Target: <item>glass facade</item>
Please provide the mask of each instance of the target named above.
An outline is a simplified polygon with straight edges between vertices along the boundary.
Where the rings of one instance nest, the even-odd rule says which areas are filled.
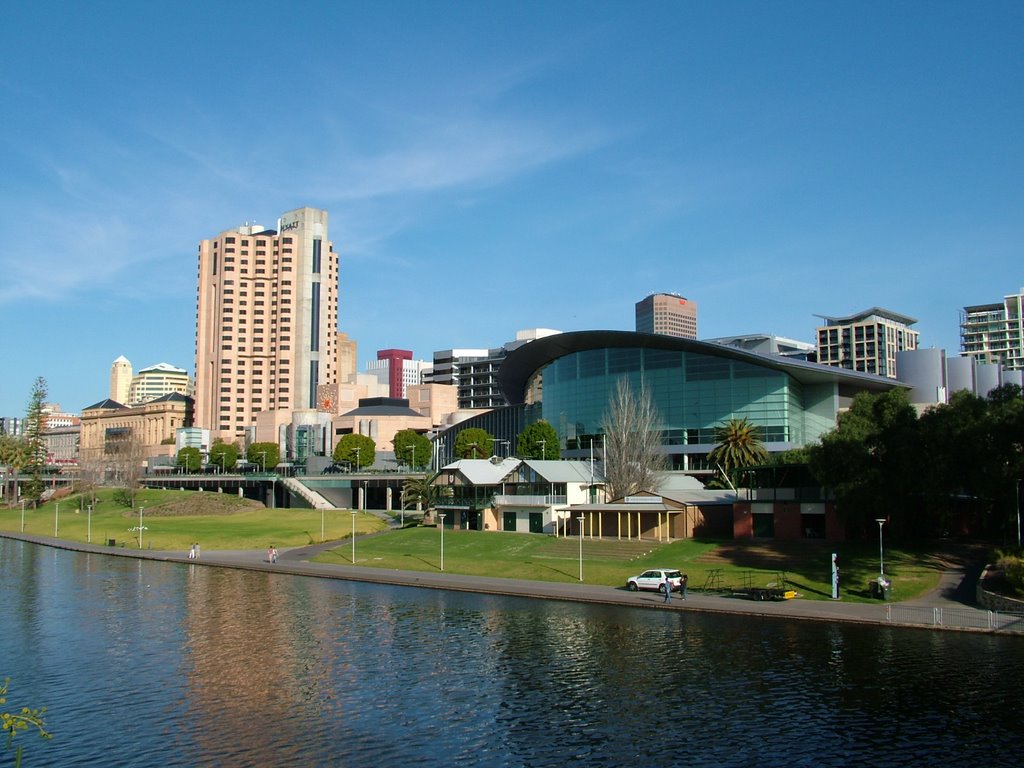
[[[625,376],[636,392],[644,384],[663,422],[663,443],[667,446],[694,446],[690,450],[669,448],[670,452],[704,452],[716,443],[715,429],[732,418],[745,418],[761,429],[764,443],[788,443],[799,445],[818,436],[819,423],[805,424],[803,385],[784,372],[731,358],[688,351],[629,347],[614,347],[578,351],[556,359],[534,374],[527,390],[541,393],[541,416],[557,429],[564,449],[589,448],[589,440],[602,432],[601,426],[619,379]]]

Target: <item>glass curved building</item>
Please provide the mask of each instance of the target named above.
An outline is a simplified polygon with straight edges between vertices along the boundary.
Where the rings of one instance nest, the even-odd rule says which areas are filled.
[[[782,451],[812,443],[835,426],[837,415],[859,391],[884,391],[902,384],[891,379],[782,357],[758,354],[718,344],[659,335],[617,331],[585,331],[559,334],[534,341],[508,354],[498,374],[499,385],[516,415],[499,409],[463,422],[446,433],[446,443],[461,429],[478,425],[501,439],[515,440],[516,434],[505,434],[508,425],[525,425],[544,418],[557,429],[564,458],[581,457],[600,444],[604,418],[619,380],[625,377],[638,392],[642,386],[649,393],[662,421],[662,443],[674,469],[701,469],[703,457],[716,445],[715,429],[732,418],[745,418],[761,429],[764,442],[770,451]]]

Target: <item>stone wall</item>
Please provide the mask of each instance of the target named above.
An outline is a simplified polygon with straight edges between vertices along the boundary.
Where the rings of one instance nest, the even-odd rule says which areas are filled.
[[[1024,613],[1024,600],[1012,598],[986,590],[984,586],[994,568],[991,564],[986,566],[976,586],[976,600],[979,606],[992,611]]]

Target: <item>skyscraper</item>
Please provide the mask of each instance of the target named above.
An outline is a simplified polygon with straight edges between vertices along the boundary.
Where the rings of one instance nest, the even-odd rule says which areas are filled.
[[[260,411],[316,409],[317,385],[336,381],[338,258],[328,237],[328,212],[306,206],[281,215],[276,230],[248,224],[200,242],[198,252],[198,276],[195,393],[195,426],[211,429],[211,436],[231,441],[242,435]]]
[[[635,330],[639,333],[659,334],[690,339],[697,339],[697,304],[677,294],[665,293],[655,293],[635,304]]]

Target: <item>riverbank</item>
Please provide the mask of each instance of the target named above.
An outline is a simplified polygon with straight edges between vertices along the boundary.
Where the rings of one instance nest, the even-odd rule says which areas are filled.
[[[708,612],[761,618],[794,619],[881,625],[888,624],[962,630],[992,631],[989,612],[956,602],[950,595],[963,594],[962,584],[972,576],[969,572],[948,571],[939,588],[921,600],[895,604],[881,603],[876,604],[793,599],[775,602],[761,602],[691,590],[685,601],[675,594],[669,603],[660,594],[652,592],[630,592],[624,588],[576,583],[561,583],[384,569],[311,562],[310,558],[323,551],[341,546],[342,541],[281,550],[277,563],[269,563],[263,550],[202,551],[199,560],[190,559],[187,552],[168,552],[126,549],[71,542],[50,537],[0,531],[0,537],[66,550],[118,557],[126,557],[195,566],[218,567],[292,575],[525,598],[558,600],[659,610]],[[935,610],[957,613],[957,622],[932,623],[894,619],[894,607],[898,615],[916,607],[935,615]],[[1010,622],[999,630],[1024,634],[1024,622]]]

